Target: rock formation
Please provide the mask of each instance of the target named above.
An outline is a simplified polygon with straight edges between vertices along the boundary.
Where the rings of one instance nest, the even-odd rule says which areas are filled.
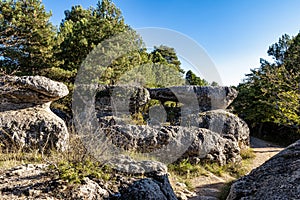
[[[151,178],[147,178],[139,180],[135,182],[127,188],[125,190],[121,190],[121,196],[120,200],[149,200],[153,199],[158,200],[177,200],[177,198],[171,186],[167,175],[162,175],[164,176],[158,176]]]
[[[97,116],[102,117],[116,115],[120,116],[125,115],[129,115],[137,112],[139,108],[147,103],[150,99],[150,95],[147,89],[142,87],[126,86],[111,86],[99,85],[96,96],[95,103],[95,107],[97,111]]]
[[[117,157],[108,161],[106,164],[113,166],[116,171],[123,173],[133,175],[141,175],[146,176],[146,178],[138,179],[125,186],[124,185],[119,188],[119,200],[140,200],[151,199],[174,200],[178,200],[170,184],[168,177],[167,166],[162,163],[155,161],[147,160],[137,161],[128,156],[121,155]]]
[[[232,88],[228,87],[224,87],[218,86],[219,87],[205,86],[175,86],[177,87],[162,88],[148,89],[150,94],[150,98],[162,101],[162,102],[171,101],[177,102],[184,103],[188,104],[196,99],[198,103],[200,111],[205,111],[217,109],[224,109],[228,107],[231,102],[235,99],[237,95],[237,91]]]
[[[200,161],[208,160],[223,165],[229,162],[235,162],[241,159],[239,153],[241,148],[249,147],[249,130],[247,124],[241,119],[225,110],[237,95],[237,91],[230,87],[192,86],[182,86],[166,88],[145,89],[141,87],[119,86],[99,86],[98,88],[95,101],[98,119],[103,127],[109,127],[103,131],[108,138],[112,139],[112,143],[118,147],[128,151],[134,151],[148,154],[155,157],[158,155],[163,162],[173,162],[177,159],[182,159],[187,158],[196,163]],[[159,100],[162,104],[167,101],[172,101],[182,104],[178,108],[179,112],[174,115],[179,116],[178,125],[165,126],[163,123],[153,123],[158,117],[167,118],[164,114],[168,115],[163,106],[154,106],[158,109],[150,109],[149,114],[150,118],[147,125],[134,125],[130,120],[130,114],[136,113],[140,107],[146,104],[151,99]],[[151,111],[156,113],[151,115]]]
[[[178,200],[169,182],[167,172],[165,171],[161,171],[145,175],[143,173],[144,178],[128,176],[115,172],[111,172],[111,180],[96,179],[91,177],[84,177],[81,184],[73,185],[64,180],[60,179],[58,171],[50,169],[48,164],[27,164],[15,167],[0,173],[0,192],[1,200],[20,199],[51,199],[55,200],[64,199],[93,199],[102,200],[129,199],[140,200],[155,199]],[[122,158],[130,163],[132,160],[128,158]],[[166,170],[166,166],[161,165],[161,167]],[[138,164],[135,161],[132,165]],[[150,166],[152,161],[149,161]]]
[[[17,149],[38,149],[42,151],[50,148],[54,148],[61,151],[65,150],[68,144],[68,133],[67,128],[63,120],[56,116],[50,109],[51,102],[60,98],[68,94],[68,89],[63,83],[56,82],[44,77],[38,76],[25,76],[21,77],[11,76],[2,76],[0,80],[0,137],[3,148],[10,150],[14,148]]]
[[[49,79],[41,76],[25,76],[21,77],[11,76],[2,76],[0,79],[0,112],[20,109],[33,107],[42,105],[52,101],[56,100],[65,96],[69,93],[67,87],[63,84]]]
[[[226,136],[232,135],[238,141],[241,148],[245,148],[249,147],[250,143],[250,137],[249,139],[250,132],[248,127],[246,123],[240,118],[235,115],[224,110],[210,110],[212,111],[208,111],[200,113],[196,119],[198,124],[200,128],[205,128],[217,133],[226,138]]]
[[[232,186],[229,194],[226,200],[252,199],[250,200],[271,199],[277,199],[281,200],[288,199],[300,199],[300,139],[297,142],[291,145],[267,161],[262,165],[255,169],[249,174],[236,181]]]
[[[96,122],[96,131],[89,133],[84,132],[88,138],[90,134],[97,139],[97,132],[101,134],[99,138],[108,139],[114,146],[123,151],[134,152],[147,158],[154,157],[159,161],[143,160],[135,160],[128,156],[119,155],[103,161],[114,168],[114,181],[107,184],[89,177],[85,177],[82,184],[76,188],[68,188],[65,182],[59,179],[56,171],[49,171],[47,165],[25,165],[8,170],[0,176],[0,195],[5,199],[24,196],[31,198],[60,198],[83,199],[87,196],[91,199],[132,199],[136,200],[149,199],[176,200],[177,198],[169,182],[165,163],[172,163],[186,158],[195,163],[202,161],[216,162],[222,165],[240,160],[240,149],[239,144],[249,146],[249,132],[245,123],[234,115],[219,109],[226,109],[238,93],[230,87],[214,87],[184,86],[167,88],[151,89],[129,86],[108,86],[98,85],[95,102],[97,121],[90,121],[89,127]],[[9,150],[14,148],[23,149],[38,149],[42,152],[51,148],[64,151],[68,144],[68,135],[67,128],[63,120],[56,116],[50,109],[51,102],[69,94],[65,85],[40,76],[26,76],[22,77],[4,76],[0,78],[0,132],[1,146]],[[130,116],[139,112],[140,108],[147,104],[152,98],[162,102],[171,101],[180,103],[182,107],[178,107],[179,125],[166,126],[153,120],[147,125],[141,125],[131,124]],[[167,113],[160,112],[165,108],[161,105],[149,111],[150,118],[162,116],[166,118]],[[86,106],[94,107],[90,104],[79,107],[83,112]],[[57,114],[69,118],[58,110],[54,110]],[[146,178],[133,178],[132,175],[141,175]],[[76,103],[80,105],[87,99],[83,98]],[[86,117],[89,113],[83,113],[82,118],[90,120]],[[214,129],[217,121],[219,129]],[[113,185],[114,189],[110,188],[109,184]],[[87,102],[93,102],[89,98]],[[92,137],[92,141],[98,143]]]
[[[118,147],[128,151],[133,151],[141,153],[150,157],[154,157],[164,163],[170,163],[187,158],[192,162],[197,163],[200,161],[205,161],[216,162],[223,165],[229,162],[235,162],[241,160],[239,153],[240,149],[234,137],[229,135],[227,137],[223,137],[219,134],[206,129],[194,127],[189,127],[173,126],[161,127],[158,129],[147,126],[139,126],[126,124],[128,125],[114,125],[107,129],[106,130],[107,137],[111,139],[112,143]]]

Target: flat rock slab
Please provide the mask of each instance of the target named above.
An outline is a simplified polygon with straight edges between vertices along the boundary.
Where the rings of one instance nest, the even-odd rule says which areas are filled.
[[[159,161],[165,163],[172,163],[178,160],[189,158],[191,162],[196,162],[204,161],[217,162],[222,165],[223,165],[229,162],[235,162],[240,160],[240,149],[237,141],[233,138],[235,136],[224,138],[219,134],[211,131],[207,129],[203,129],[195,127],[167,126],[154,128],[149,126],[128,125],[114,125],[103,130],[98,134],[102,135],[106,135],[107,143],[111,142],[113,146],[128,151],[132,151],[141,153],[145,156],[150,157],[154,157]],[[91,143],[96,140],[91,136],[91,141],[87,141],[87,143]]]
[[[23,76],[19,77],[15,76],[2,76],[0,79],[0,112],[2,111],[13,110],[31,107],[53,101],[65,96],[69,93],[67,86],[62,83],[54,81],[45,77],[39,76]]]
[[[150,98],[153,99],[159,100],[163,102],[170,101],[179,102],[183,104],[187,104],[192,105],[196,102],[199,106],[200,111],[206,111],[216,109],[226,109],[229,105],[237,96],[238,92],[234,89],[230,87],[225,87],[219,86],[215,87],[211,86],[176,86],[174,87],[164,88],[160,88],[148,89],[150,94]]]
[[[150,101],[150,95],[147,89],[142,87],[123,85],[113,86],[103,85],[99,85],[96,92],[95,105],[97,112],[98,117],[109,116],[116,114],[120,117],[125,114],[129,115],[130,114],[138,112],[138,109]]]

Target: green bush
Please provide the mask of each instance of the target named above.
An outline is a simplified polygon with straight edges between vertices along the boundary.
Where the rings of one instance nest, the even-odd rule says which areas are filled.
[[[97,162],[93,162],[89,160],[84,161],[83,163],[79,162],[73,162],[63,161],[59,162],[57,166],[60,178],[70,183],[82,183],[83,179],[86,177],[92,178],[101,179],[106,181],[110,179],[111,177],[112,170],[107,166],[102,166]]]

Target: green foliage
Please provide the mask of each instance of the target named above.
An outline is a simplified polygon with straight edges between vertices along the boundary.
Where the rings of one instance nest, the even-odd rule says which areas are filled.
[[[177,164],[169,164],[168,167],[168,171],[175,173],[177,175],[182,176],[180,177],[190,178],[202,175],[207,175],[207,173],[203,166],[199,165],[195,165],[190,163],[188,159],[186,159]]]
[[[244,175],[248,172],[248,169],[242,164],[244,163],[232,163],[232,162],[225,165],[221,166],[217,163],[208,163],[204,164],[204,168],[214,174],[221,177],[225,175],[226,173],[236,178],[238,178]]]
[[[204,86],[209,85],[207,81],[204,79],[202,79],[194,74],[190,69],[186,74],[186,84],[189,85],[193,85]],[[218,83],[214,82],[214,86],[215,85]]]
[[[220,85],[216,82],[214,81],[209,85],[214,86],[218,86]]]
[[[122,84],[126,84],[139,85],[150,88],[162,87],[166,87],[182,85],[184,84],[184,81],[180,72],[177,71],[173,68],[168,65],[166,65],[158,63],[152,63],[150,62],[145,64],[134,67],[133,69],[123,74],[118,83]]]
[[[241,149],[240,154],[243,160],[251,159],[255,158],[255,154],[253,150],[254,149],[248,148],[243,148],[245,149]]]
[[[53,49],[55,33],[55,29],[49,21],[51,14],[46,12],[43,4],[38,0],[19,0],[17,1],[0,1],[0,55],[3,59],[0,60],[1,71],[3,69],[6,73],[31,74],[38,74],[42,69],[54,66],[59,63],[53,59],[54,50]]]
[[[58,167],[59,177],[63,180],[67,181],[70,183],[81,183],[85,177],[100,179],[107,181],[110,179],[111,168],[104,166],[101,167],[99,163],[87,160],[84,162],[72,162],[62,161],[58,163]]]
[[[65,11],[65,18],[62,22],[58,34],[58,46],[56,47],[60,52],[56,54],[57,58],[63,62],[60,67],[67,70],[71,70],[78,69],[83,61],[91,51],[94,48],[100,43],[106,39],[127,29],[120,11],[110,0],[103,0],[97,4],[96,8],[85,9],[80,6],[73,6],[71,10]]]
[[[162,45],[161,45],[158,47],[155,46],[153,51],[150,54],[150,59],[151,59],[153,63],[167,64],[176,71],[180,73],[182,75],[184,74],[184,70],[180,67],[181,63],[178,58],[177,56],[174,48],[169,47]]]
[[[233,105],[236,112],[250,124],[253,129],[266,123],[273,123],[275,127],[281,127],[297,134],[299,134],[298,138],[300,138],[299,130],[300,124],[300,90],[299,86],[300,78],[300,58],[299,54],[300,46],[300,33],[296,37],[291,39],[288,35],[284,35],[280,38],[278,43],[272,45],[268,50],[268,54],[273,57],[274,61],[273,64],[261,58],[261,65],[259,69],[251,70],[244,82],[237,87],[239,94]]]

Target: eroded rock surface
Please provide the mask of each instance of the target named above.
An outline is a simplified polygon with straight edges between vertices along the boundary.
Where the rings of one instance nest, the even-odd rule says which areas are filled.
[[[168,177],[167,166],[160,162],[151,160],[143,159],[136,160],[128,156],[120,155],[116,157],[109,160],[106,164],[110,166],[115,170],[121,173],[129,175],[141,176],[146,176],[146,178],[140,178],[135,180],[128,184],[122,185],[119,191],[119,200],[146,200],[157,199],[176,200],[177,198],[170,184]]]
[[[247,124],[240,118],[237,116],[224,110],[211,110],[213,111],[208,111],[201,113],[200,112],[198,116],[197,123],[198,123],[200,128],[205,128],[217,133],[218,133],[224,137],[231,135],[238,141],[240,146],[243,148],[249,147],[250,143],[250,131]]]
[[[46,103],[56,100],[65,96],[69,93],[67,86],[62,83],[51,80],[45,77],[39,76],[24,76],[20,77],[14,76],[2,76],[0,79],[0,112],[4,111],[15,110],[19,109],[32,107]]]
[[[196,100],[198,103],[200,111],[204,111],[216,109],[226,109],[232,101],[236,98],[237,94],[236,90],[230,87],[225,87],[217,86],[219,87],[205,86],[175,86],[177,87],[162,88],[148,89],[150,94],[150,98],[153,99],[159,100],[163,102],[170,101],[179,102],[184,104],[188,104]]]
[[[127,151],[134,151],[142,153],[150,157],[155,157],[165,163],[172,163],[179,159],[189,158],[192,161],[196,162],[205,161],[216,162],[223,165],[229,162],[235,162],[240,160],[240,149],[237,141],[234,136],[228,135],[227,137],[223,137],[219,134],[206,129],[194,127],[168,126],[156,128],[145,126],[139,126],[126,124],[128,125],[114,125],[107,129],[106,130],[107,137],[111,140],[114,145]]]
[[[113,167],[116,170],[123,173],[135,175],[141,175],[150,174],[163,175],[167,174],[167,166],[161,162],[149,160],[145,160],[137,161],[133,159],[130,156],[120,155],[107,161],[106,164]]]
[[[69,134],[64,121],[54,114],[50,109],[51,101],[58,99],[68,94],[68,89],[64,84],[39,76],[25,76],[21,77],[9,76],[4,76],[0,78],[0,135],[2,148],[11,150],[30,149],[38,149],[42,151],[54,148],[63,152],[67,147]]]
[[[280,200],[291,199],[300,199],[300,139],[297,142],[291,145],[273,157],[262,165],[255,169],[249,174],[236,181],[232,186],[227,200],[239,200],[241,199],[245,200],[249,199],[253,200],[268,199],[276,199]]]
[[[109,197],[109,192],[101,187],[98,183],[86,177],[84,178],[83,183],[75,187],[60,179],[59,180],[58,171],[50,170],[48,164],[27,164],[15,167],[0,173],[0,193],[1,199],[5,200],[18,199],[22,200],[29,199],[51,199],[55,200],[64,199],[98,199],[100,200]]]
[[[99,117],[110,116],[114,115],[115,116],[122,117],[122,115],[129,115],[137,112],[139,108],[147,103],[150,99],[150,95],[147,89],[142,87],[126,86],[113,86],[99,85],[97,89],[95,102],[95,106],[97,111],[97,116]]]
[[[121,200],[177,200],[177,198],[171,186],[167,175],[162,175],[164,176],[159,176],[151,178],[147,178],[139,180],[135,182],[127,188],[123,190],[121,190]]]
[[[69,136],[67,128],[63,120],[58,117],[53,113],[49,110],[44,108],[34,107],[35,108],[30,108],[18,110],[6,111],[0,113],[0,135],[1,141],[5,148],[12,149],[17,148],[29,150],[33,149],[37,149],[42,152],[52,148],[63,151],[68,147],[68,138]]]
[[[146,177],[134,177],[116,173],[111,173],[111,180],[104,180],[91,177],[84,177],[80,184],[72,184],[59,178],[59,173],[47,164],[24,164],[4,171],[0,171],[0,194],[1,200],[20,199],[18,200],[33,199],[51,199],[55,200],[66,199],[98,199],[96,200],[137,199],[145,200],[158,199],[175,200],[177,199],[170,184],[167,173],[166,171],[153,173],[146,175]]]

